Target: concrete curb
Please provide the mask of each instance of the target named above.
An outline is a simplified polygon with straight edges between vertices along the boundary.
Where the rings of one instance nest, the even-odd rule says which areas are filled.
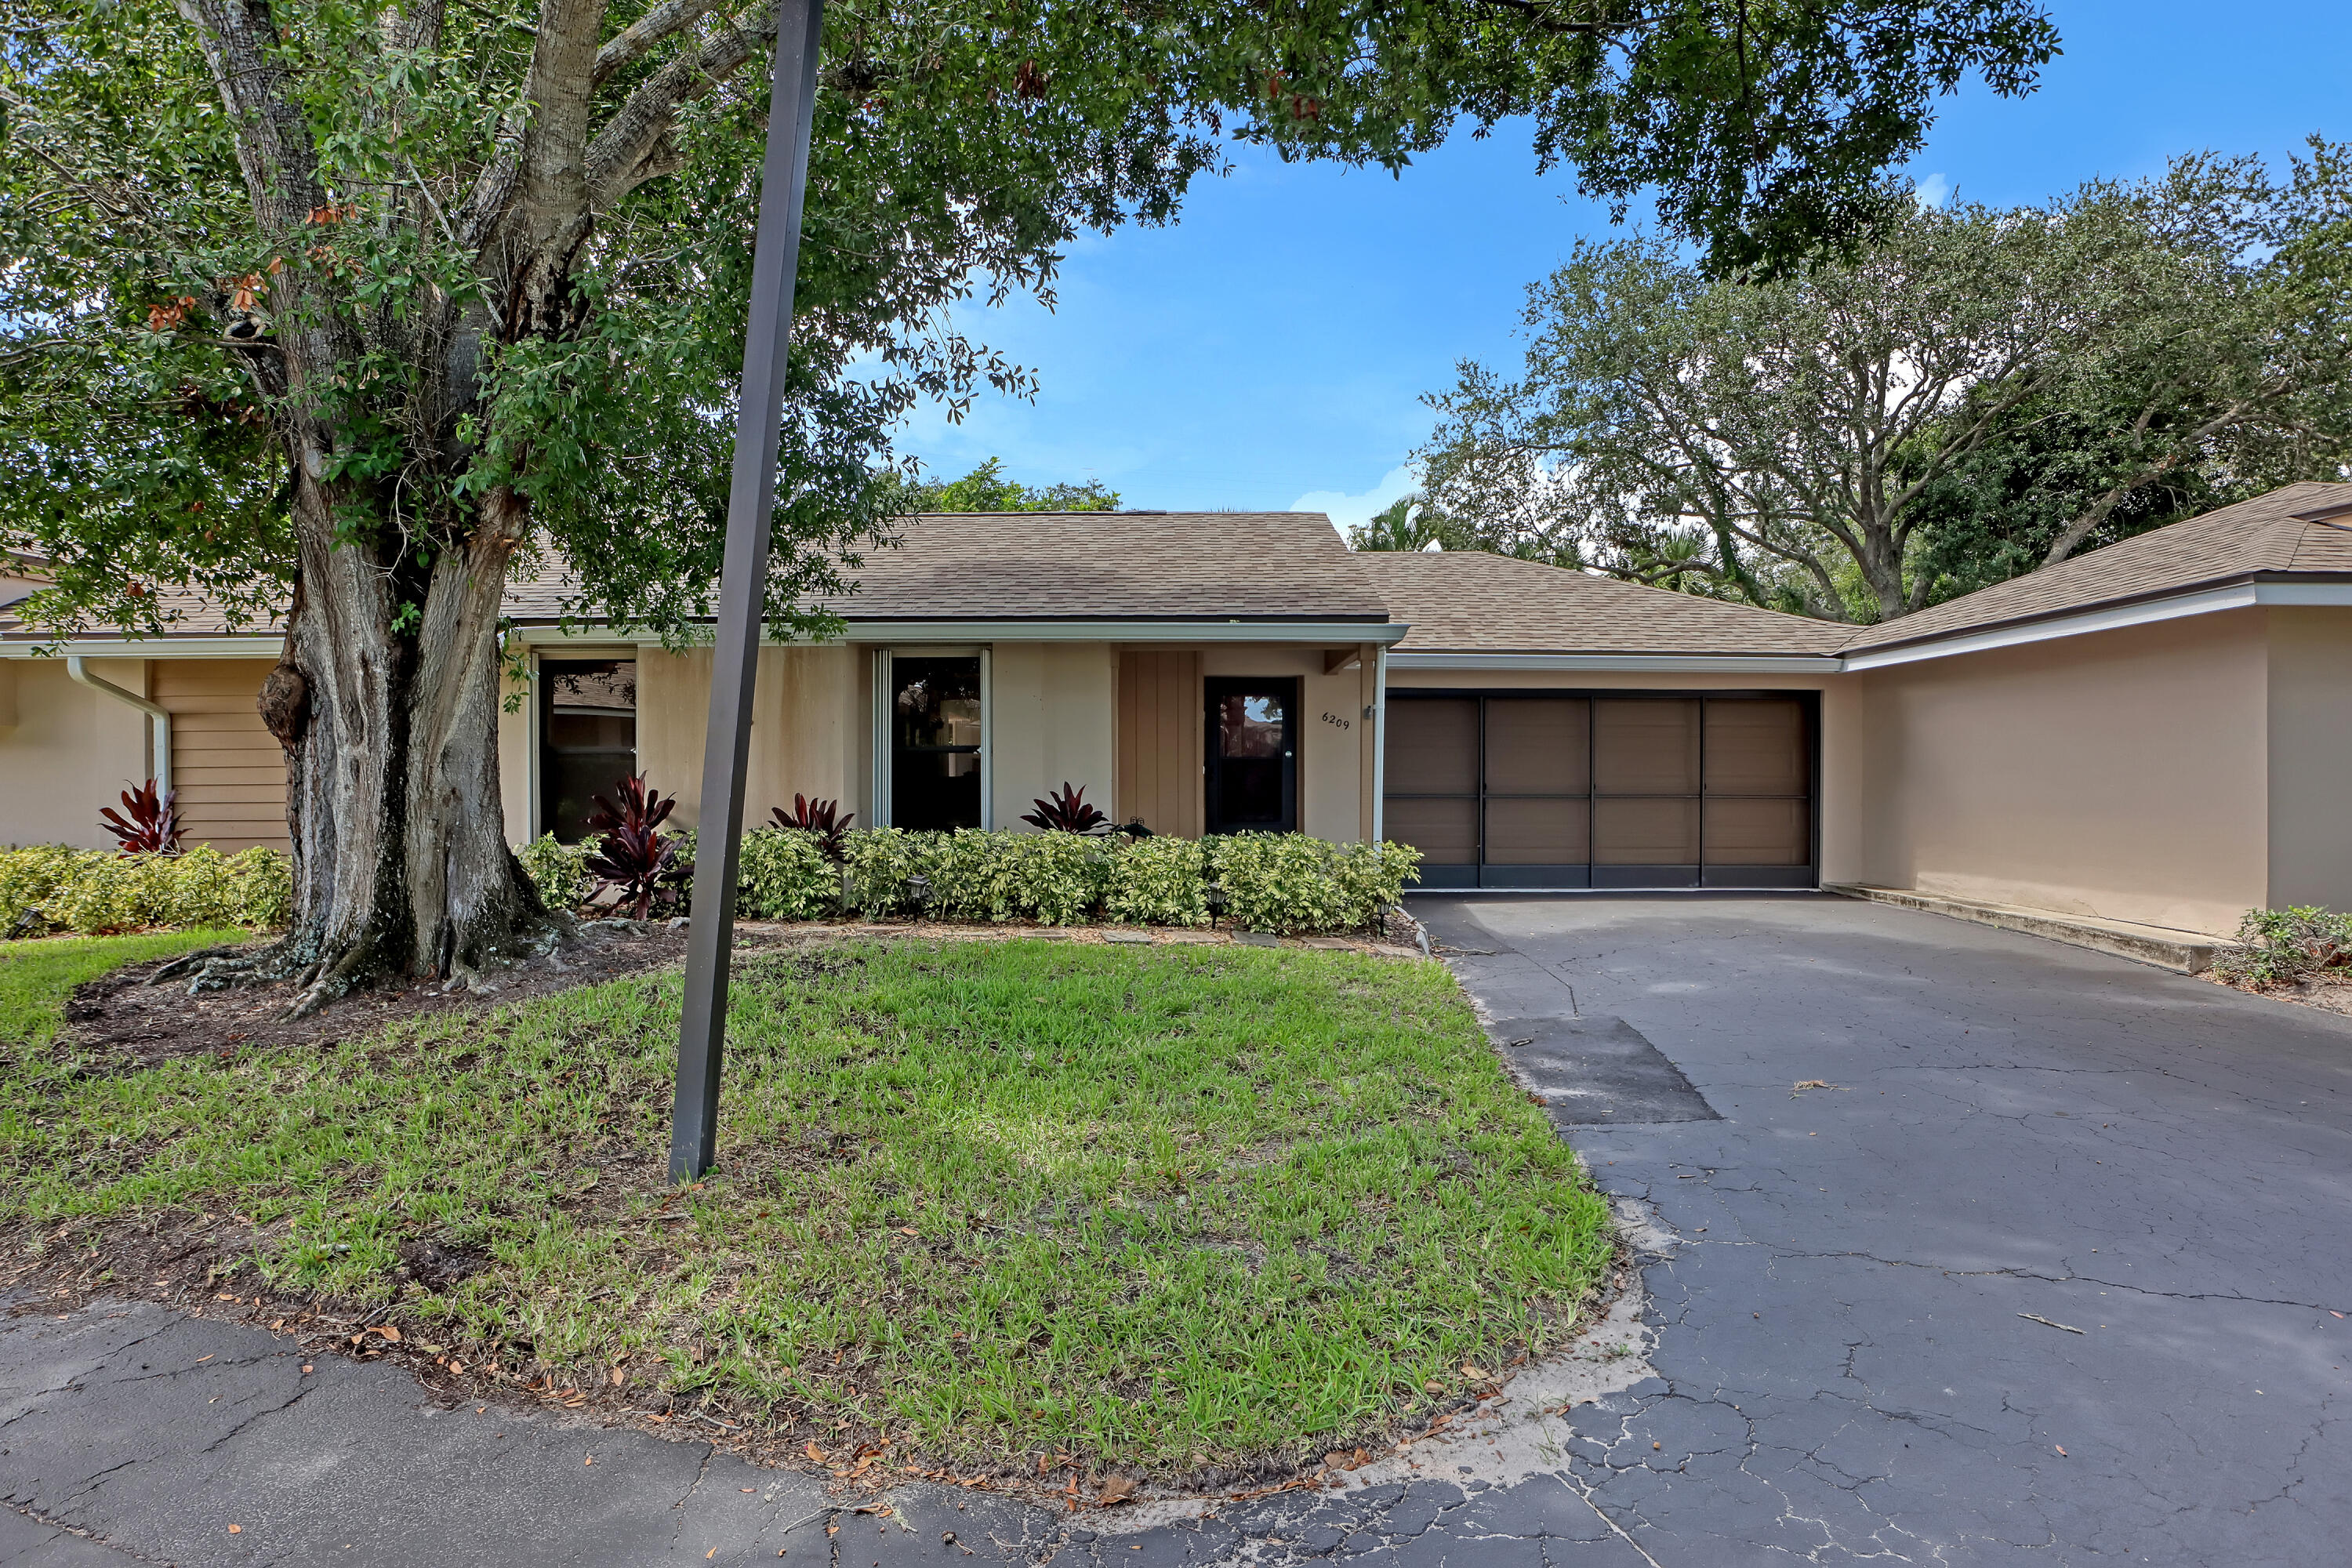
[[[2200,974],[2210,967],[2217,953],[2236,944],[2200,933],[2015,906],[2008,906],[1869,885],[1823,883],[1822,890],[1851,898],[1909,909],[2045,938],[2187,974]]]

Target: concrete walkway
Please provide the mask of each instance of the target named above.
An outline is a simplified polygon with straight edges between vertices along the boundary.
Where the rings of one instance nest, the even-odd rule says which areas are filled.
[[[530,1411],[434,1407],[396,1367],[311,1358],[267,1332],[129,1304],[0,1318],[0,1564],[744,1564],[1297,1563],[1688,1568],[1771,1562],[2311,1563],[2340,1561],[2352,1521],[2352,1443],[2336,1415],[2352,1361],[2352,1024],[2098,955],[1919,913],[1825,899],[1422,902],[1422,911],[1559,1121],[1648,1249],[1646,1327],[1626,1326],[1633,1357],[1570,1371],[1609,1392],[1562,1418],[1528,1415],[1338,1494],[1273,1499],[1202,1520],[1066,1517],[924,1486],[892,1495],[884,1513],[854,1512],[807,1477],[755,1469],[699,1445],[572,1426]]]

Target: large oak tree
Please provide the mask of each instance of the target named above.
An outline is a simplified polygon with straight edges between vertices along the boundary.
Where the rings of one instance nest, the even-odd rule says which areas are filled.
[[[1662,236],[1587,244],[1528,294],[1526,357],[1516,374],[1465,362],[1423,453],[1435,505],[1470,526],[1466,543],[1604,569],[1630,578],[1837,619],[1885,620],[2131,531],[2297,479],[2337,479],[2352,451],[2352,163],[2344,148],[2320,142],[2279,177],[2256,159],[2188,155],[2151,180],[2093,183],[2046,206],[2003,210],[1967,204],[1902,213],[1855,251],[1778,277],[1710,277]]]
[[[545,932],[547,918],[504,844],[494,754],[501,593],[511,573],[554,561],[579,584],[575,610],[680,636],[708,605],[717,567],[773,10],[736,0],[181,0],[160,5],[0,0],[0,529],[53,563],[58,585],[33,606],[54,625],[160,629],[190,589],[236,616],[287,618],[286,655],[265,692],[266,715],[289,754],[298,913],[278,966],[310,974],[313,1003],[377,975],[474,966]],[[887,525],[887,430],[913,400],[1025,387],[1024,373],[957,334],[948,309],[968,294],[1049,293],[1061,248],[1078,230],[1165,221],[1235,142],[1399,168],[1456,125],[1531,115],[1538,151],[1621,206],[1654,186],[1664,218],[1723,266],[1777,267],[1879,219],[1878,173],[1916,146],[1935,98],[1973,70],[2003,92],[2026,89],[2055,37],[2032,0],[841,0],[825,28],[769,614],[789,626]]]

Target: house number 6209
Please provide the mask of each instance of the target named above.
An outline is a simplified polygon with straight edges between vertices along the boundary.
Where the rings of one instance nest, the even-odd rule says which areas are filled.
[[[1320,716],[1323,722],[1345,731],[1351,727],[1351,721],[1347,718],[1336,715],[1328,711],[1324,711]]]

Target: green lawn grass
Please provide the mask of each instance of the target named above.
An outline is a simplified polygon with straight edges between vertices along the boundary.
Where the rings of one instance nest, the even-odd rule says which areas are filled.
[[[47,1045],[63,1020],[63,1007],[75,987],[121,966],[216,944],[250,940],[251,933],[242,931],[194,930],[104,937],[79,937],[0,942],[0,1046]]]
[[[1023,941],[843,945],[739,957],[730,1008],[719,1176],[679,1196],[663,1184],[680,984],[675,973],[631,977],[473,1015],[442,1014],[359,1042],[92,1076],[41,1054],[0,1078],[0,1223],[41,1246],[66,1226],[234,1215],[272,1290],[387,1302],[408,1334],[508,1375],[698,1405],[835,1453],[845,1438],[950,1464],[1014,1463],[1045,1452],[1166,1472],[1321,1448],[1463,1392],[1465,1371],[1566,1333],[1612,1257],[1605,1207],[1539,1110],[1507,1081],[1451,975],[1440,966],[1335,952],[1114,947]],[[478,1273],[437,1289],[396,1277],[397,1247],[421,1238],[487,1259]]]

